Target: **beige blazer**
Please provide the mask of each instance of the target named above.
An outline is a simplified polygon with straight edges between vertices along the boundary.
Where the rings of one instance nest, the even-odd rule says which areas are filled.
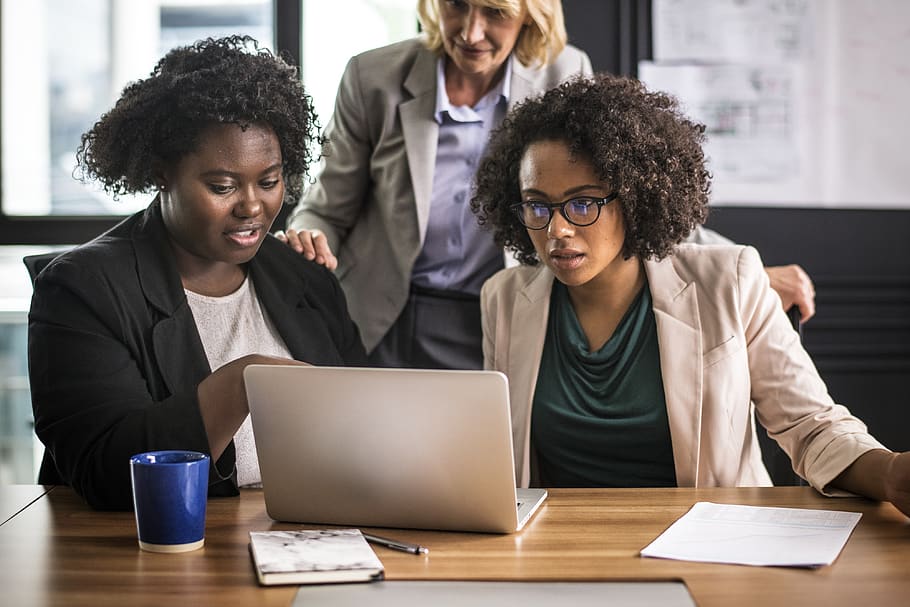
[[[679,486],[751,486],[772,484],[761,459],[753,413],[790,456],[796,472],[820,491],[863,452],[883,446],[867,433],[866,426],[842,406],[834,403],[783,311],[777,294],[771,290],[758,253],[752,247],[684,244],[665,260],[643,262],[653,302],[676,475]],[[503,269],[485,284],[481,294],[483,322],[485,367],[503,372],[509,377],[516,480],[524,488],[536,482],[530,433],[532,401],[544,344],[553,274],[542,266]]]
[[[336,272],[348,299],[350,315],[358,323],[367,351],[372,350],[398,317],[408,298],[413,265],[423,245],[429,214],[438,132],[434,116],[436,93],[436,55],[427,50],[418,37],[361,54],[350,60],[340,83],[333,115],[324,133],[328,139],[320,174],[289,219],[289,227],[323,230],[340,263]],[[509,106],[532,95],[542,92],[576,73],[592,73],[589,57],[574,47],[567,47],[553,63],[543,68],[528,68],[514,61],[509,96]]]

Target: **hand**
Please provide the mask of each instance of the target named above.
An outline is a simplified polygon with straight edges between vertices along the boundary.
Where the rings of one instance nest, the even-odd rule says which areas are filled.
[[[793,264],[785,266],[777,266],[764,268],[770,279],[770,286],[780,297],[785,311],[796,305],[800,312],[800,323],[807,322],[815,313],[815,291],[813,283],[805,271],[798,265]]]
[[[279,231],[274,234],[276,238],[287,244],[297,252],[303,254],[307,260],[312,260],[332,271],[337,268],[337,259],[329,247],[328,240],[324,233],[319,229],[305,230],[288,229],[287,231]]]
[[[208,439],[210,452],[214,460],[218,459],[232,439],[249,412],[243,376],[244,369],[251,364],[307,365],[294,360],[254,354],[245,356],[223,365],[200,382],[197,388],[197,396],[201,415]]]
[[[901,453],[891,452],[885,449],[873,449],[861,455],[831,482],[831,486],[874,499],[889,501],[905,515],[910,516],[910,451]]]
[[[910,452],[895,453],[888,463],[885,475],[885,489],[886,499],[905,515],[910,516]]]

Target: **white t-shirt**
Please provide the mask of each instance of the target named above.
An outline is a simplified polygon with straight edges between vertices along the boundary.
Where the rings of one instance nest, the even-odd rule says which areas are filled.
[[[274,325],[260,305],[251,279],[247,277],[237,291],[222,297],[209,297],[185,290],[186,294],[210,367],[214,371],[226,364],[249,354],[259,354],[292,359],[287,346]],[[256,486],[262,483],[251,422],[248,415],[234,437],[238,483],[241,486]]]

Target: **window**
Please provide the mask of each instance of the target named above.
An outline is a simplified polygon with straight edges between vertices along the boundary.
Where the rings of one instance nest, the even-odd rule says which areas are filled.
[[[75,155],[81,136],[103,112],[110,108],[126,83],[147,76],[160,56],[174,46],[191,43],[199,38],[244,32],[272,46],[272,0],[53,0],[26,2],[3,0],[2,64],[2,210],[6,216],[84,216],[125,215],[147,205],[148,195],[114,201],[100,189],[74,179]]]
[[[418,30],[415,0],[303,0],[301,72],[306,89],[313,98],[320,123],[324,128],[331,116],[338,85],[348,60],[355,54],[415,36]],[[340,23],[344,23],[344,27],[326,27],[325,23]]]

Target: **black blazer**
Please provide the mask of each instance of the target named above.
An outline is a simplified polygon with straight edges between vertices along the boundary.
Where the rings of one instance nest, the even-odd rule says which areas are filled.
[[[187,449],[208,453],[208,443],[197,401],[196,387],[211,371],[180,281],[157,199],[144,211],[132,216],[92,241],[55,259],[36,279],[29,317],[29,372],[36,433],[47,448],[38,483],[71,485],[93,507],[103,509],[131,509],[129,456],[150,450]],[[332,272],[305,259],[269,235],[248,267],[258,297],[295,359],[319,365],[365,364],[365,354],[357,328],[348,315],[345,298]],[[235,452],[232,442],[210,470],[210,495],[236,495]]]

